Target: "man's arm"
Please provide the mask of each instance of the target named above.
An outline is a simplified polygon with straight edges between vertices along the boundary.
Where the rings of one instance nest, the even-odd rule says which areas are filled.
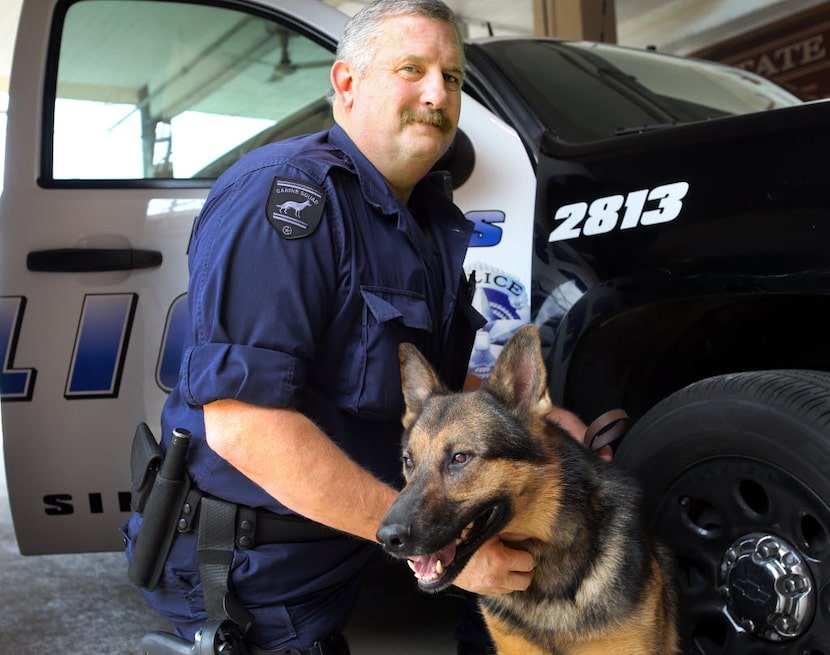
[[[320,430],[309,418],[294,409],[260,407],[233,400],[219,400],[204,406],[207,444],[222,457],[292,511],[333,528],[373,541],[381,520],[398,494],[397,490],[383,483],[358,465]],[[456,581],[457,586],[479,594],[503,593],[527,588],[535,562],[527,552],[510,548],[496,538],[482,547],[470,561]]]
[[[398,493],[394,488],[383,483],[358,465],[303,414],[293,409],[260,407],[233,400],[221,400],[205,405],[204,412],[207,442],[214,451],[287,507],[298,514],[336,529],[373,541],[380,521]]]

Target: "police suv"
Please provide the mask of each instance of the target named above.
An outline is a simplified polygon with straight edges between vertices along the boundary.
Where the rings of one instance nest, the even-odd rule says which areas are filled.
[[[589,421],[611,408],[624,408],[634,421],[614,460],[640,476],[653,528],[671,544],[679,560],[685,651],[692,653],[830,653],[830,168],[830,103],[802,103],[785,91],[743,70],[603,44],[524,38],[492,38],[467,44],[468,73],[458,139],[439,166],[452,172],[455,201],[477,226],[464,266],[478,277],[476,306],[489,322],[479,333],[470,367],[485,377],[502,345],[518,326],[533,321],[543,334],[552,398]],[[217,175],[245,152],[263,143],[329,126],[328,72],[345,15],[312,0],[24,0],[11,78],[4,191],[0,200],[0,385],[7,480],[19,549],[25,554],[121,549],[118,527],[130,513],[129,451],[134,428],[144,420],[157,430],[161,407],[176,379],[186,318],[186,249],[191,225]]]

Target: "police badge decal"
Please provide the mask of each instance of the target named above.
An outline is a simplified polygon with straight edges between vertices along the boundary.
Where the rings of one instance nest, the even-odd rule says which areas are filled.
[[[308,236],[316,230],[320,222],[325,204],[326,196],[323,189],[304,180],[282,177],[275,177],[272,183],[265,209],[266,216],[269,222],[284,239],[296,239]]]

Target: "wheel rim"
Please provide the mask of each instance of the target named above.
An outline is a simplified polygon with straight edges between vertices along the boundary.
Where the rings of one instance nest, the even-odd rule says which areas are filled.
[[[728,548],[720,567],[719,591],[725,598],[725,609],[733,624],[740,625],[746,632],[771,642],[779,642],[797,638],[807,634],[813,621],[817,594],[815,584],[808,565],[794,546],[774,533],[751,533],[740,538]]]
[[[741,457],[724,457],[700,461],[681,472],[659,499],[648,498],[654,530],[674,551],[678,561],[681,627],[685,653],[741,655],[771,653],[802,655],[830,655],[830,509],[813,491],[792,475],[768,463]]]

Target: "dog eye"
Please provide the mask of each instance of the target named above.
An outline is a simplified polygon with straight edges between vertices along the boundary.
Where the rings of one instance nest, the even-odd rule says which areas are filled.
[[[414,466],[412,458],[407,454],[401,455],[401,460],[405,469],[410,471]]]
[[[463,465],[469,462],[473,455],[465,452],[457,452],[452,455],[451,464],[456,465]]]

